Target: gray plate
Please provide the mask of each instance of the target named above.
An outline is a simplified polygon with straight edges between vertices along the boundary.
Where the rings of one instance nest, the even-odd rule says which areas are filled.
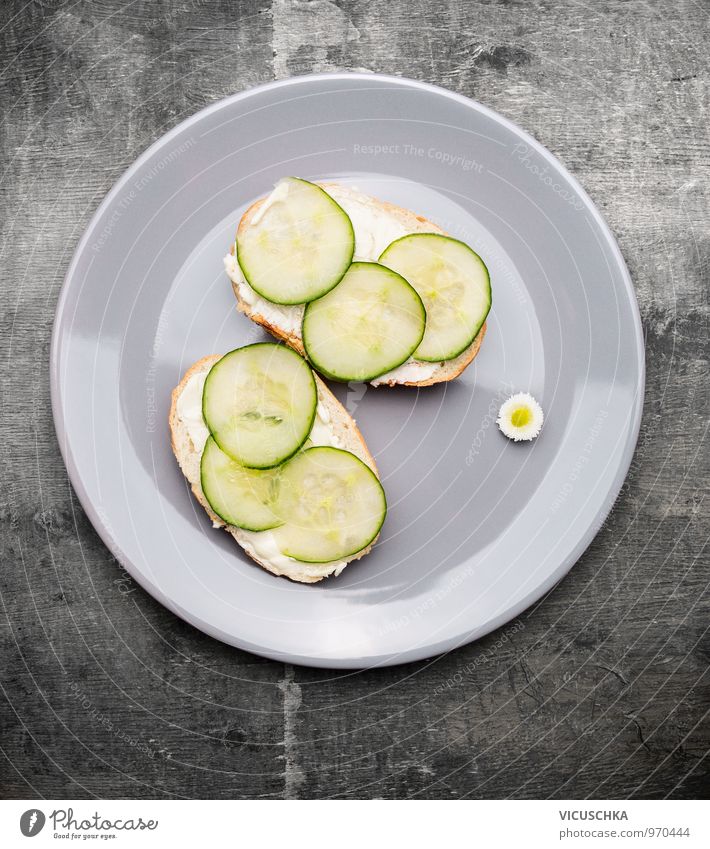
[[[421,83],[363,73],[302,77],[257,88],[216,103],[178,126],[145,152],[106,196],[77,248],[59,300],[52,345],[52,403],[61,449],[80,502],[109,548],[137,581],[170,610],[217,639],[268,657],[316,666],[357,667],[421,659],[473,640],[512,619],[551,588],[576,561],[603,522],[628,470],[640,423],[644,370],[642,332],[630,279],[615,241],[585,192],[546,150],[510,122],[468,99]],[[448,385],[420,390],[335,386],[336,393],[354,413],[381,470],[391,509],[374,553],[336,578],[308,587],[273,577],[254,565],[225,533],[216,531],[192,497],[171,453],[167,421],[171,390],[194,360],[262,338],[263,333],[237,312],[222,261],[244,208],[286,174],[340,180],[427,216],[480,252],[491,270],[494,303],[482,351],[463,377]],[[532,391],[548,416],[542,435],[532,444],[512,444],[495,427],[496,411],[508,393]]]

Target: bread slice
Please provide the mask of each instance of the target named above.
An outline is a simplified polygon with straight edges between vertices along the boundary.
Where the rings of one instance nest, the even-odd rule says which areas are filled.
[[[319,184],[350,216],[356,236],[355,255],[357,259],[374,261],[394,239],[412,233],[446,233],[442,229],[427,219],[408,210],[364,194],[343,185],[328,182]],[[241,312],[302,355],[306,356],[300,330],[304,307],[275,305],[261,298],[246,282],[237,262],[234,243],[225,259],[225,268],[231,280],[238,308]],[[486,331],[485,322],[471,345],[456,358],[438,363],[411,363],[371,381],[374,386],[385,385],[427,386],[452,380],[459,376],[477,355]],[[251,221],[266,200],[262,198],[251,205],[242,217],[238,230],[242,231],[250,226]]]
[[[277,551],[274,555],[264,555],[261,541],[268,532],[250,532],[228,525],[213,512],[202,490],[200,480],[200,462],[204,443],[195,442],[191,434],[189,424],[181,410],[180,402],[188,385],[194,380],[203,382],[211,368],[220,358],[219,354],[202,358],[187,371],[173,392],[169,418],[172,448],[179,465],[198,501],[210,516],[214,527],[226,530],[253,560],[269,572],[287,577],[294,581],[304,583],[315,583],[332,574],[339,574],[349,562],[359,559],[368,553],[376,540],[356,554],[342,560],[329,563],[306,563],[286,557]],[[340,447],[351,452],[368,465],[377,474],[377,467],[355,422],[319,377],[315,374],[319,407],[327,421],[327,426],[337,439]]]

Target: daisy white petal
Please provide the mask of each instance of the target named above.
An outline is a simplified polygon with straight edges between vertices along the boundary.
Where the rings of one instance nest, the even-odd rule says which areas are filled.
[[[542,427],[544,418],[542,409],[534,397],[527,393],[517,393],[504,402],[499,411],[497,423],[504,435],[515,441],[529,441],[538,436]]]

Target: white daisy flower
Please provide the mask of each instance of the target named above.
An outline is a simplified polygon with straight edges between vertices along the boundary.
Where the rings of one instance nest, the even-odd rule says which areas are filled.
[[[542,409],[537,401],[529,393],[517,393],[504,402],[500,409],[497,424],[504,435],[515,441],[529,441],[538,436],[542,427],[544,418]]]

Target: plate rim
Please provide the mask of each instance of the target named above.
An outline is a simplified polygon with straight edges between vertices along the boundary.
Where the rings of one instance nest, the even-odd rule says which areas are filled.
[[[216,101],[185,118],[149,145],[117,179],[96,208],[74,250],[60,289],[52,327],[49,360],[51,410],[60,452],[72,487],[90,522],[108,549],[137,584],[157,601],[188,624],[225,644],[275,661],[317,668],[336,669],[379,668],[423,660],[452,651],[487,635],[518,616],[548,593],[573,567],[596,536],[612,510],[627,476],[637,445],[643,413],[646,370],[643,330],[638,302],[630,273],[615,237],[599,209],[581,184],[556,156],[516,123],[478,101],[440,86],[401,76],[364,72],[331,72],[302,75],[255,85]],[[570,552],[550,575],[521,600],[477,629],[465,630],[453,637],[395,654],[389,653],[357,658],[334,658],[305,656],[271,649],[225,633],[182,608],[136,568],[107,527],[84,486],[78,466],[74,463],[69,444],[69,436],[64,419],[61,383],[59,373],[66,308],[76,269],[100,218],[136,172],[159,150],[189,127],[232,104],[273,90],[291,88],[320,81],[374,81],[398,87],[416,89],[451,99],[488,117],[512,132],[566,178],[578,194],[597,225],[621,275],[632,312],[638,368],[630,428],[614,478],[605,496],[604,504]]]

